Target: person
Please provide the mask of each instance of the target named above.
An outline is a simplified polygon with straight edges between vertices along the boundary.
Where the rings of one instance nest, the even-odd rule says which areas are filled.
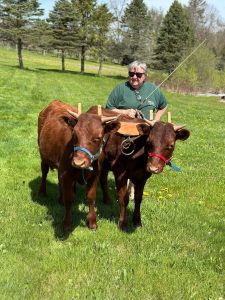
[[[140,111],[144,118],[149,119],[150,115],[150,110],[153,110],[154,114],[154,120],[159,121],[166,110],[168,104],[166,99],[163,94],[155,85],[151,83],[146,81],[147,75],[147,68],[146,64],[140,61],[134,61],[128,65],[128,81],[120,84],[114,88],[109,96],[106,104],[106,108],[125,114],[133,118],[137,116],[137,110]]]
[[[161,91],[153,84],[149,82],[146,82],[147,74],[147,67],[145,63],[140,61],[134,61],[128,65],[128,80],[124,83],[120,84],[114,88],[109,96],[106,104],[106,108],[107,108],[120,113],[125,114],[133,118],[141,115],[141,116],[149,120],[150,116],[150,111],[152,110],[154,114],[154,121],[160,121],[161,117],[165,113],[168,104],[166,99]],[[128,187],[129,197],[134,200],[134,187],[133,183],[129,180]]]

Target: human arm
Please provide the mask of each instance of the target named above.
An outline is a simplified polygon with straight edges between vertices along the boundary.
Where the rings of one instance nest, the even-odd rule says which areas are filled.
[[[113,110],[112,108],[112,111],[122,114],[127,115],[133,118],[134,118],[136,114],[136,110],[134,109],[118,109],[114,108]]]
[[[165,112],[167,108],[167,105],[165,108],[161,109],[158,110],[155,115],[155,121],[160,121],[160,120],[162,116]]]
[[[118,113],[121,114],[127,115],[133,118],[134,118],[136,114],[136,110],[132,108],[126,108],[123,103],[124,95],[124,84],[123,86],[122,84],[115,87],[109,96],[106,104],[106,108]]]

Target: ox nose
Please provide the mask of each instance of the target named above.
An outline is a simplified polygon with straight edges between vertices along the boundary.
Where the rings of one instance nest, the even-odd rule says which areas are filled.
[[[78,168],[87,168],[88,166],[87,162],[84,158],[80,158],[74,157],[72,161],[72,163],[73,167]]]
[[[147,171],[154,174],[158,174],[162,172],[162,169],[159,167],[153,165],[149,165],[147,168]]]

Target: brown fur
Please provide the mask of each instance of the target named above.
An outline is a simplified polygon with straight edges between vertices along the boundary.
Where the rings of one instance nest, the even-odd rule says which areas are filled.
[[[146,124],[145,120],[137,119],[132,119],[123,115],[118,118],[118,121],[123,121],[136,123],[140,136],[134,137],[132,138],[134,145],[134,152],[130,155],[124,155],[121,151],[121,144],[127,137],[118,133],[110,134],[106,146],[104,150],[105,154],[105,159],[100,177],[100,181],[103,193],[103,198],[105,203],[109,203],[110,201],[107,178],[109,170],[112,170],[114,175],[117,189],[120,208],[119,228],[123,230],[127,230],[126,214],[126,210],[129,200],[127,185],[129,178],[135,186],[135,206],[133,216],[133,222],[134,226],[142,226],[140,208],[145,184],[148,178],[153,174],[158,174],[162,172],[166,164],[159,157],[149,157],[148,152],[161,154],[167,159],[171,157],[174,150],[176,139],[185,140],[189,137],[189,131],[184,129],[175,132],[173,125],[169,123],[156,122],[153,127]],[[110,114],[107,109],[102,109],[103,115]],[[88,112],[95,112],[97,108],[91,108]],[[130,152],[133,148],[132,144],[128,152]]]
[[[64,225],[65,232],[71,231],[72,222],[72,206],[76,184],[78,182],[81,184],[87,183],[87,197],[89,208],[88,224],[90,229],[97,229],[95,210],[94,210],[96,194],[96,187],[100,166],[100,158],[94,161],[92,165],[93,171],[88,170],[91,164],[89,156],[80,150],[76,151],[72,150],[74,146],[81,146],[86,148],[93,154],[97,153],[101,145],[104,135],[109,131],[113,131],[119,129],[119,122],[115,121],[108,124],[102,123],[101,118],[95,115],[86,113],[80,115],[77,119],[69,114],[67,109],[77,112],[75,108],[59,101],[53,101],[45,109],[40,112],[38,122],[38,137],[41,160],[42,180],[39,192],[42,195],[46,195],[46,178],[50,167],[58,169],[59,184],[60,190],[60,202],[65,206]]]

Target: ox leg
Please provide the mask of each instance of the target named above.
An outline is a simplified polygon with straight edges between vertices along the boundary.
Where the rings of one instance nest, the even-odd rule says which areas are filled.
[[[89,179],[87,185],[87,190],[86,194],[89,207],[88,224],[89,229],[94,230],[98,229],[97,228],[96,218],[95,207],[96,194],[97,184],[97,177],[96,177]]]
[[[73,187],[73,183],[72,181],[69,177],[65,176],[66,177],[61,178],[61,184],[63,200],[65,211],[63,224],[64,232],[67,233],[71,231],[72,227],[72,208],[74,197]]]
[[[136,227],[141,227],[142,225],[141,218],[141,214],[140,209],[143,195],[144,185],[145,187],[145,182],[139,182],[134,185],[135,192],[134,195],[135,206],[133,214],[133,225]]]
[[[46,181],[47,175],[49,171],[49,166],[42,161],[41,164],[41,168],[42,176],[41,183],[39,189],[39,195],[41,196],[45,196],[47,195],[46,190]]]
[[[64,205],[63,198],[62,188],[62,184],[59,173],[58,171],[58,181],[59,195],[58,201],[60,205]]]
[[[129,202],[129,198],[127,186],[127,180],[119,181],[116,180],[117,190],[120,209],[119,224],[118,223],[119,229],[121,229],[123,231],[127,231],[126,211],[127,206]],[[117,178],[117,176],[114,177]]]
[[[99,178],[102,191],[103,195],[103,203],[107,204],[108,206],[111,202],[111,200],[109,195],[108,184],[108,173],[109,171],[105,168],[103,167],[101,171],[100,176]]]

